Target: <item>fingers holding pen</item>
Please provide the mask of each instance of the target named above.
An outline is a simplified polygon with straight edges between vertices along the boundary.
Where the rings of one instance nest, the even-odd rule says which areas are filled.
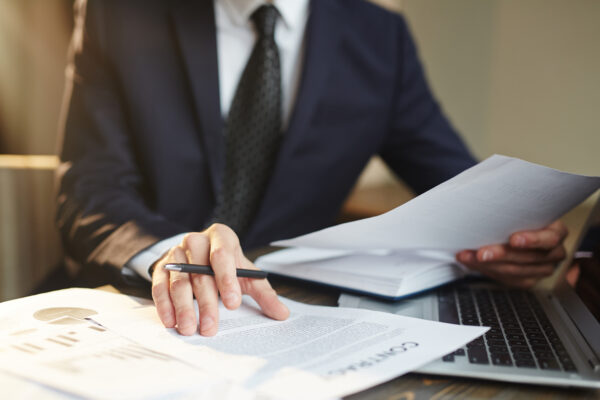
[[[216,284],[222,300],[225,306],[229,309],[236,309],[241,303],[241,288],[236,273],[237,268],[241,267],[240,263],[243,255],[237,235],[227,226],[220,224],[214,224],[206,230],[210,244],[209,262],[214,271]]]
[[[163,267],[166,262],[166,256],[155,263],[152,276],[152,297],[156,307],[159,318],[166,328],[172,328],[176,326],[175,311],[170,297],[169,288],[169,271],[165,270]]]
[[[202,236],[186,236],[185,244],[188,249],[188,258],[192,264],[210,264],[215,274],[215,277],[199,274],[190,274],[200,313],[200,332],[204,335],[216,334],[217,329],[218,313],[217,300],[218,292],[224,304],[228,309],[236,309],[241,303],[242,292],[253,297],[266,315],[277,320],[285,320],[289,315],[289,311],[285,305],[281,303],[276,293],[266,279],[238,278],[237,269],[258,270],[243,254],[237,235],[227,225],[215,224],[202,233]]]
[[[214,276],[199,274],[187,274],[191,282],[192,291],[197,301],[199,314],[199,331],[202,335],[211,336],[217,333],[219,316],[218,305],[219,294],[225,306],[229,309],[235,309],[241,304],[242,294],[236,271],[240,265],[240,260],[243,256],[238,238],[232,230],[225,225],[215,224],[203,232],[191,233],[184,237],[182,244],[188,263],[204,265],[210,264],[214,272]]]
[[[177,329],[180,334],[185,335],[191,335],[195,333],[197,328],[196,317],[193,302],[193,292],[192,285],[189,274],[175,271],[171,271],[169,275],[169,291],[174,310],[177,323]],[[171,249],[171,259],[178,263],[187,263],[186,250],[181,246],[177,246]]]
[[[266,279],[238,278],[237,270],[241,268],[257,269],[243,254],[237,235],[227,226],[220,224],[214,224],[203,232],[195,232],[187,234],[179,245],[174,247],[158,261],[154,265],[152,294],[160,319],[167,328],[175,327],[181,335],[191,335],[198,330],[202,335],[209,336],[215,335],[218,329],[219,313],[218,301],[220,296],[226,308],[234,309],[240,306],[242,299],[242,293],[248,293],[255,299],[266,315],[279,320],[286,319],[289,314],[288,309],[283,305]],[[215,276],[200,274],[166,270],[165,265],[171,263],[210,265]],[[197,320],[194,305],[194,297],[196,297],[199,317]]]
[[[189,274],[192,285],[192,289],[197,302],[199,314],[199,333],[205,336],[212,336],[217,333],[219,316],[218,307],[218,292],[216,283],[213,277],[209,275],[195,274]],[[194,233],[185,236],[183,240],[183,245],[186,250],[187,258],[191,264],[207,264],[209,259],[210,242],[204,234]]]

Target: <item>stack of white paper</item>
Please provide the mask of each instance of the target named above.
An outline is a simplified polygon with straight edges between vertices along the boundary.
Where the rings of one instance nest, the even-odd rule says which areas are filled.
[[[265,255],[256,260],[257,267],[269,272],[304,280],[316,282],[359,293],[364,293],[393,300],[433,287],[438,286],[466,275],[469,271],[455,263],[453,254],[422,250],[395,252],[336,251],[301,248],[289,248]]]
[[[278,322],[263,316],[254,302],[246,297],[240,310],[230,311],[220,306],[220,332],[212,339],[199,336],[184,337],[162,326],[151,303],[126,296],[82,289],[69,289],[0,304],[0,369],[12,377],[1,380],[15,386],[2,389],[17,399],[27,382],[36,387],[35,393],[48,393],[48,398],[72,395],[97,399],[185,398],[238,399],[270,398],[313,399],[342,396],[377,384],[410,371],[458,348],[485,332],[487,328],[450,325],[364,310],[311,306],[283,299],[292,312],[289,320]]]
[[[539,229],[551,223],[596,191],[600,186],[600,178],[570,174],[509,157],[495,155],[442,184],[387,213],[375,217],[339,225],[291,239],[274,242],[274,246],[288,246],[292,248],[261,257],[255,263],[261,268],[278,274],[335,286],[351,291],[396,299],[463,277],[466,271],[458,265],[454,258],[455,253],[464,249],[475,249],[485,245],[507,242],[512,233],[523,230]]]

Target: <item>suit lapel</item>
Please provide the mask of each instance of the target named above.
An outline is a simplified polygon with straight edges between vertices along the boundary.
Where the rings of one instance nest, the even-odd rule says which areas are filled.
[[[296,140],[300,140],[306,132],[319,101],[322,93],[327,87],[326,80],[333,71],[338,55],[339,46],[343,36],[344,27],[341,16],[344,11],[336,1],[311,0],[310,13],[306,28],[304,48],[304,61],[301,81],[294,109],[284,144],[285,147],[292,146]]]
[[[176,3],[172,12],[174,27],[190,84],[196,112],[201,128],[201,134],[210,171],[211,180],[215,194],[219,192],[224,164],[223,120],[221,116],[216,41],[216,31],[213,4],[213,0],[199,0]]]

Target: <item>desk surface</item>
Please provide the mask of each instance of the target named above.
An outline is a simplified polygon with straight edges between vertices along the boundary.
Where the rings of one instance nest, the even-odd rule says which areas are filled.
[[[555,388],[481,380],[443,377],[411,373],[359,393],[346,397],[348,399],[362,400],[371,399],[405,400],[422,399],[461,399],[465,398],[482,399],[500,399],[504,400],[530,398],[543,399],[600,399],[600,390],[590,390]],[[279,294],[294,300],[312,304],[335,306],[339,295],[337,290],[297,283],[286,279],[273,277],[269,280]],[[150,295],[148,288],[128,288],[118,289],[123,293],[145,297]]]

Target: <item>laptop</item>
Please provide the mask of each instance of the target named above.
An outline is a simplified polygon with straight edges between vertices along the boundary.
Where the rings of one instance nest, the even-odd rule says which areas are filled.
[[[546,289],[520,290],[503,287],[488,280],[476,279],[461,280],[397,302],[387,302],[364,296],[342,294],[338,302],[340,306],[363,308],[458,324],[491,326],[486,334],[463,347],[421,368],[415,372],[440,375],[497,380],[510,382],[591,388],[600,388],[600,320],[598,299],[600,295],[600,262],[586,264],[586,271],[595,273],[596,281],[586,281],[587,285],[574,285],[567,280],[579,271],[563,266],[560,271],[569,269],[559,277],[552,288]],[[590,231],[600,227],[600,198],[592,211],[582,231],[570,256],[564,262],[571,266],[574,258],[581,255],[580,249],[584,239]],[[588,291],[584,297],[580,288]]]

